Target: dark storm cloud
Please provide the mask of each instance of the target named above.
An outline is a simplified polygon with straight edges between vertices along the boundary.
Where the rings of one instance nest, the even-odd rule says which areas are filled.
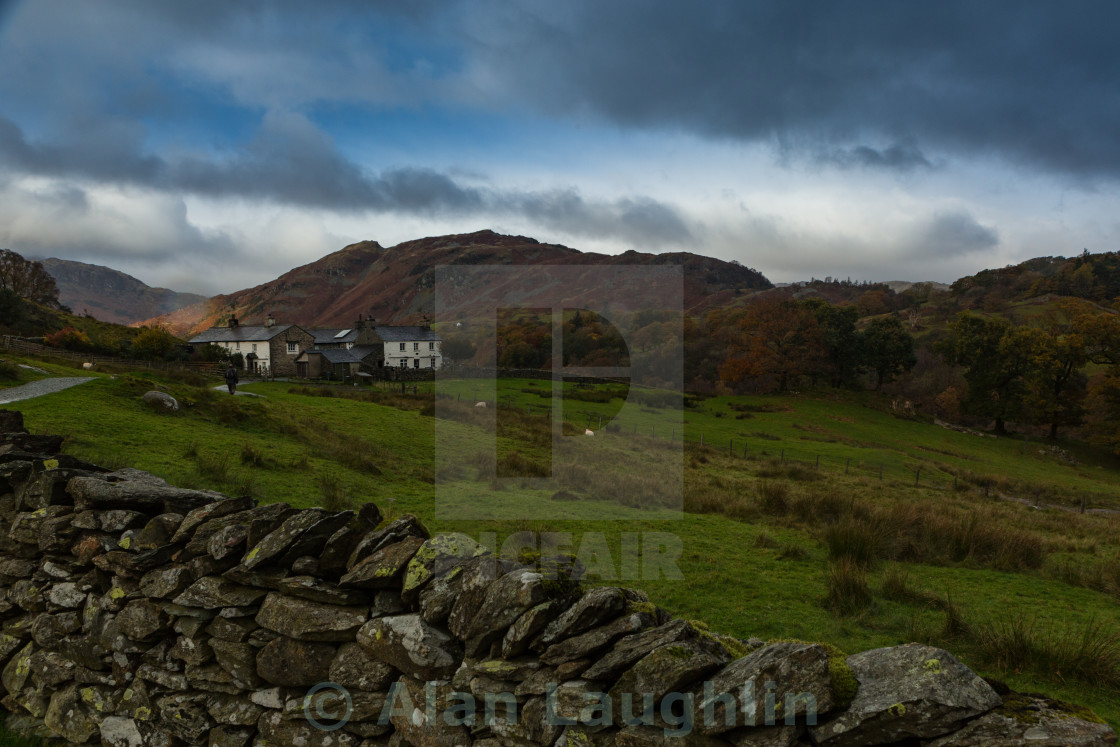
[[[921,150],[912,144],[895,144],[881,150],[866,146],[859,146],[848,149],[840,148],[819,156],[818,160],[823,163],[830,164],[843,168],[864,168],[906,172],[918,169],[932,169],[934,165]]]
[[[240,199],[328,209],[337,212],[391,212],[433,216],[486,214],[522,216],[571,235],[611,237],[653,249],[687,240],[691,232],[674,207],[643,196],[611,200],[585,200],[575,189],[534,192],[475,187],[432,169],[398,168],[371,175],[340,153],[331,140],[300,115],[268,114],[259,133],[241,149],[223,155],[154,156],[140,153],[140,139],[128,128],[123,137],[112,138],[113,124],[93,128],[80,140],[51,143],[31,142],[16,124],[0,116],[0,163],[23,173],[60,178],[79,178],[120,185],[155,188],[169,194],[186,193],[213,198]]]
[[[891,166],[896,155],[902,164],[923,165],[906,154],[857,149],[868,142],[914,142],[926,152],[955,151],[992,154],[1052,171],[1085,176],[1120,177],[1120,107],[1120,45],[1115,44],[1115,30],[1120,27],[1120,3],[974,2],[969,0],[932,3],[717,1],[693,4],[670,0],[540,2],[491,7],[491,13],[471,16],[479,76],[503,85],[507,93],[555,113],[590,113],[625,126],[680,129],[723,138],[783,142],[808,151],[843,149],[849,161]]]

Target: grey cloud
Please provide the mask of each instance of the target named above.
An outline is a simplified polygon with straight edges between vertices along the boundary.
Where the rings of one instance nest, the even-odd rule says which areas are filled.
[[[492,5],[483,13],[474,2],[462,16],[477,42],[472,51],[476,74],[515,99],[560,115],[589,113],[622,126],[679,129],[721,138],[794,143],[813,152],[825,144],[843,147],[852,162],[885,165],[920,162],[904,153],[860,151],[859,144],[878,141],[913,142],[926,151],[994,154],[1047,170],[1090,177],[1120,178],[1120,101],[1114,86],[1120,75],[1120,48],[1115,43],[1115,29],[1120,26],[1120,4],[1090,1],[1070,7],[1037,0],[1029,2],[951,0],[936,3],[820,2],[801,0],[782,2],[727,0],[685,5],[677,0],[575,0],[561,4],[538,0],[505,11]]]
[[[548,192],[519,195],[506,193],[498,196],[495,205],[511,212],[519,213],[552,229],[578,236],[595,236],[620,238],[651,249],[680,244],[691,239],[691,232],[679,212],[667,204],[648,198],[625,198],[613,201],[588,202],[575,190],[557,190]]]
[[[29,255],[59,256],[97,263],[115,263],[177,261],[185,257],[211,262],[216,258],[230,258],[237,254],[237,244],[225,233],[204,231],[190,221],[185,204],[180,198],[148,194],[127,203],[106,204],[84,190],[68,185],[62,185],[40,190],[33,190],[10,185],[0,193],[0,244]]]
[[[946,153],[991,154],[1046,170],[1089,178],[1120,178],[1120,100],[1115,91],[1120,62],[1114,31],[1120,24],[1120,3],[1092,0],[1069,7],[1041,0],[954,1],[914,3],[717,0],[692,5],[675,0],[466,1],[401,3],[340,0],[334,2],[154,3],[132,0],[98,6],[45,1],[20,5],[11,22],[21,27],[0,50],[0,95],[61,118],[113,105],[114,111],[192,118],[190,94],[221,92],[241,106],[304,109],[326,102],[363,106],[509,107],[567,117],[594,117],[625,127],[681,130],[711,137],[792,145],[810,157],[824,149],[833,165],[922,170]]]
[[[147,155],[140,151],[141,138],[130,127],[115,141],[110,135],[117,130],[112,123],[93,129],[89,140],[54,143],[30,143],[16,124],[0,116],[0,161],[26,173],[67,179],[83,178],[124,185],[157,189],[169,194],[186,193],[208,197],[257,201],[326,209],[342,213],[389,212],[423,215],[517,215],[538,221],[547,227],[573,235],[613,238],[652,250],[688,240],[692,235],[683,217],[673,206],[642,196],[611,200],[584,199],[575,189],[529,192],[474,186],[432,169],[398,168],[372,175],[339,153],[332,140],[299,114],[267,114],[258,134],[243,147],[221,158],[192,155],[169,157]],[[80,155],[83,149],[98,151],[97,155]]]
[[[913,253],[927,255],[932,253],[938,257],[953,257],[993,248],[999,244],[998,231],[994,228],[982,225],[969,213],[962,211],[940,213],[934,216],[917,233],[913,242]]]
[[[897,143],[880,150],[869,146],[863,145],[847,149],[841,148],[818,155],[818,161],[844,168],[867,168],[906,172],[918,169],[933,169],[934,165],[918,147],[911,143]]]

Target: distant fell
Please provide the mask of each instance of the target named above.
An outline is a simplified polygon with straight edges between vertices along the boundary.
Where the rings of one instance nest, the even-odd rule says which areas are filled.
[[[107,267],[68,260],[50,258],[41,261],[44,267],[55,279],[59,292],[59,302],[77,314],[88,314],[101,321],[125,325],[141,322],[206,300],[206,296],[190,293],[183,293],[163,288],[153,288],[134,277]]]
[[[617,255],[583,252],[562,245],[546,244],[524,236],[508,236],[485,230],[479,232],[417,239],[386,248],[375,241],[358,242],[255,287],[215,297],[160,316],[158,320],[180,337],[226,322],[231,314],[250,324],[272,315],[279,321],[311,326],[347,326],[359,317],[371,316],[383,323],[414,322],[434,311],[434,267],[445,265],[565,265],[589,267],[587,282],[595,283],[594,266],[641,266],[680,265],[683,269],[686,307],[693,313],[729,303],[740,293],[770,288],[771,284],[760,272],[734,263],[686,252],[652,253],[630,251]],[[622,295],[632,289],[614,287],[610,292]]]

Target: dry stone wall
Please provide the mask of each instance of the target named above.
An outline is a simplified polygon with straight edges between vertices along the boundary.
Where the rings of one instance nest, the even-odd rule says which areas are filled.
[[[554,745],[558,747],[692,745],[1108,745],[1116,740],[1111,730],[1084,711],[1039,697],[1016,694],[977,676],[946,651],[914,644],[844,656],[828,646],[794,641],[741,640],[713,633],[700,623],[672,618],[637,591],[616,587],[582,588],[572,563],[541,558],[522,563],[496,558],[463,534],[433,536],[412,516],[385,523],[373,504],[354,511],[304,510],[172,486],[150,474],[129,469],[110,471],[61,453],[61,438],[26,434],[19,413],[0,410],[0,677],[8,726],[75,744],[140,745],[399,746],[425,747]]]

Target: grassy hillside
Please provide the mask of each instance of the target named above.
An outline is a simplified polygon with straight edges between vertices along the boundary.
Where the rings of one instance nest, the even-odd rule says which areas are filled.
[[[588,480],[569,501],[552,501],[549,492],[521,487],[516,477],[486,478],[490,465],[479,447],[494,403],[486,382],[462,381],[450,386],[460,403],[390,390],[311,389],[279,383],[247,385],[258,397],[230,397],[195,382],[129,373],[16,405],[33,431],[65,434],[67,451],[105,464],[145,468],[181,485],[205,487],[303,506],[375,501],[389,517],[415,512],[434,530],[458,529],[479,538],[492,531],[498,544],[516,532],[569,532],[572,551],[599,572],[591,583],[621,583],[642,588],[675,615],[702,619],[737,636],[790,637],[829,641],[850,652],[918,639],[946,646],[979,671],[1020,688],[1086,704],[1120,728],[1120,541],[1116,529],[1120,476],[1113,458],[1074,443],[1049,444],[970,436],[890,413],[889,402],[864,394],[710,398],[674,411],[649,392],[632,417],[618,419],[621,402],[608,388],[570,388],[565,404],[567,445],[554,455],[549,447],[545,382],[499,381],[497,474],[532,475],[575,448],[604,463],[627,464],[637,448],[684,461],[684,512],[640,507],[658,477],[620,471],[609,481]],[[459,450],[459,468],[440,475],[440,496],[472,501],[482,511],[523,501],[545,517],[451,521],[436,502],[435,413]],[[643,579],[622,563],[624,542],[634,532],[663,532],[680,537],[682,579]],[[177,414],[155,413],[138,399],[143,392],[158,386],[185,404]],[[687,446],[669,447],[677,423],[683,424]],[[1082,496],[1100,513],[1078,513]],[[581,436],[590,416],[597,435]]]

